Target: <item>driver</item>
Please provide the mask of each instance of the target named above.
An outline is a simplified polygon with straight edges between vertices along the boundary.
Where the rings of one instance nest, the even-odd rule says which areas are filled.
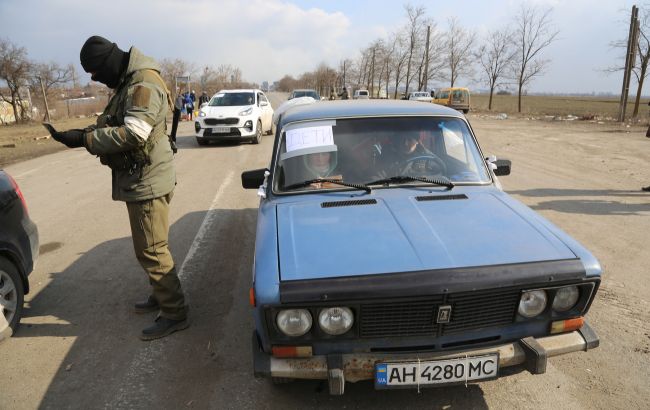
[[[444,173],[442,161],[428,149],[421,144],[417,134],[405,134],[397,136],[394,140],[395,142],[394,148],[390,150],[386,150],[384,165],[385,173],[389,176],[398,176],[402,175],[419,176],[435,175]]]

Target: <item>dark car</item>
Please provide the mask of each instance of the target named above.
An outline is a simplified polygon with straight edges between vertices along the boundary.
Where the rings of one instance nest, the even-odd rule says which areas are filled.
[[[318,101],[322,99],[321,98],[317,91],[312,89],[297,89],[292,91],[288,99],[290,100],[295,98],[302,97],[311,97]]]
[[[258,189],[260,200],[251,294],[256,328],[252,338],[255,375],[277,379],[327,379],[331,394],[342,394],[346,381],[374,380],[376,389],[453,385],[478,382],[512,374],[503,370],[511,366],[522,366],[534,374],[544,373],[550,357],[591,349],[598,346],[598,337],[584,319],[600,284],[602,267],[590,252],[556,226],[502,190],[497,176],[510,174],[511,162],[483,155],[471,126],[460,112],[443,106],[409,101],[328,101],[289,108],[279,121],[270,168],[244,172],[243,187]]]
[[[0,310],[0,340],[11,336],[16,330],[19,324],[23,306],[24,295],[29,292],[28,276],[32,271],[38,255],[39,243],[39,237],[36,225],[29,217],[26,203],[22,193],[13,178],[4,171],[0,169]]]

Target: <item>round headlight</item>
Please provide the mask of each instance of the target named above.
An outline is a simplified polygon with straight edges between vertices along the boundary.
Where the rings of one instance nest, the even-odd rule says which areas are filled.
[[[207,115],[206,112],[202,111],[199,111],[199,117],[205,117]]]
[[[331,307],[333,308],[322,309],[319,315],[319,324],[321,329],[326,333],[332,335],[340,335],[346,333],[351,328],[354,321],[354,317],[352,311],[346,307]]]
[[[291,309],[280,311],[277,316],[276,321],[278,327],[285,335],[294,337],[301,336],[308,332],[312,325],[312,318],[310,312],[305,309]]]
[[[547,302],[547,296],[545,290],[534,290],[525,292],[521,296],[518,311],[520,315],[529,318],[536,316],[543,312],[546,306]]]
[[[557,290],[552,306],[555,311],[562,312],[567,311],[574,307],[579,297],[579,291],[577,286],[566,286],[568,287],[563,287]]]

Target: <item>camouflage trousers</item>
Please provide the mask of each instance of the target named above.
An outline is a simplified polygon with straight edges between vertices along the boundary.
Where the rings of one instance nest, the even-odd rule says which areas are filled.
[[[150,283],[153,289],[153,295],[160,307],[160,315],[168,319],[179,320],[185,319],[187,315],[187,307],[182,289],[168,245],[169,223],[169,204],[173,195],[173,191],[167,195],[149,200],[134,202],[126,202],[127,206],[134,248],[137,259],[148,275]]]

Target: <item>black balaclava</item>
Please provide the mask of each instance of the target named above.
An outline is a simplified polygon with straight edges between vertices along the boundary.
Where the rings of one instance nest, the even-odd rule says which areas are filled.
[[[94,73],[91,77],[93,81],[101,82],[110,88],[116,88],[123,73],[127,68],[129,60],[129,53],[121,50],[116,43],[112,43],[108,40],[100,36],[92,36],[86,40],[81,49],[80,56],[81,65],[87,73]]]

